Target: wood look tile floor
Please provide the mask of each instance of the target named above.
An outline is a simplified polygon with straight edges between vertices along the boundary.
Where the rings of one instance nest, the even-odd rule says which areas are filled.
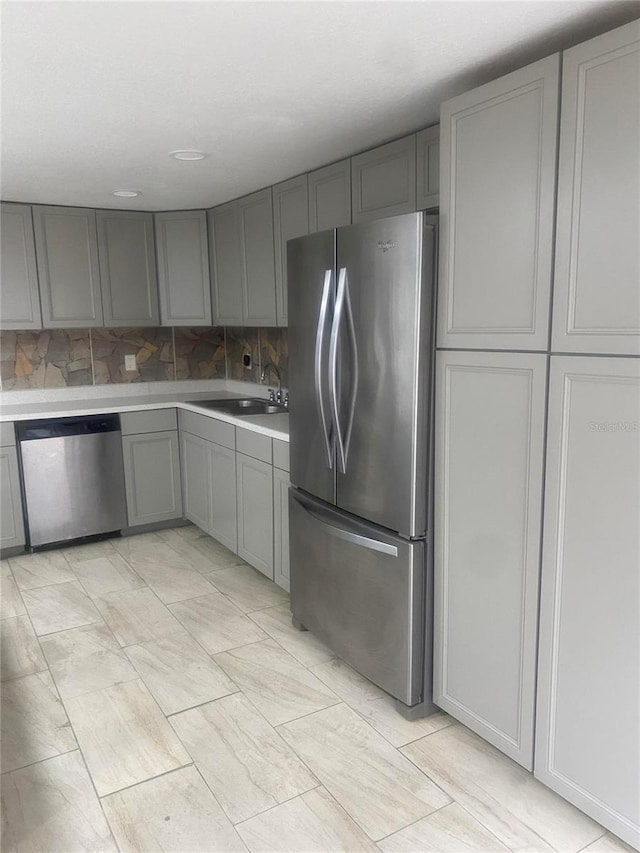
[[[87,851],[190,853],[498,853],[628,853],[631,849],[535,780],[520,767],[443,713],[411,723],[398,715],[389,697],[334,656],[317,638],[291,628],[287,594],[194,526],[1,560],[2,724],[2,850],[13,853],[83,853]]]

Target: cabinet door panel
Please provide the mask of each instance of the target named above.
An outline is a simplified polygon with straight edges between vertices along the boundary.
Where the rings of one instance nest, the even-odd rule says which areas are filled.
[[[416,211],[416,136],[412,135],[363,153],[351,158],[352,184],[352,218],[354,223]]]
[[[238,554],[244,559],[272,580],[274,572],[273,550],[273,469],[269,464],[238,453],[236,457],[237,478],[238,526]]]
[[[434,702],[529,770],[532,764],[538,588],[545,409],[546,356],[541,354],[438,352],[437,357],[435,555]]]
[[[440,253],[439,266],[438,347],[545,350],[548,343],[549,308],[553,238],[559,68],[559,58],[557,54],[444,103],[441,108]]]
[[[242,254],[245,324],[251,326],[275,326],[277,321],[276,314],[273,217],[271,188],[269,188],[239,200],[239,209],[242,245]]]
[[[238,203],[233,201],[208,212],[209,232],[209,245],[210,249],[214,322],[219,325],[232,325],[241,326],[243,322],[242,254]]]
[[[350,225],[352,220],[351,203],[351,161],[347,159],[312,172],[308,174],[309,212],[309,233]]]
[[[186,432],[181,431],[181,451],[184,516],[191,521],[206,533],[211,533],[211,467],[209,463],[209,442],[199,437]]]
[[[417,151],[417,198],[416,205],[418,210],[438,206],[439,202],[440,138],[440,125],[435,125],[420,132],[416,135]]]
[[[1,242],[0,255],[1,259],[0,272],[0,327],[4,329],[36,329],[42,327],[42,322],[36,262],[34,237],[31,207],[27,205],[2,203],[0,207],[1,214],[0,233]]]
[[[274,530],[274,582],[289,592],[290,584],[289,559],[289,478],[287,473],[278,469],[274,468],[273,472]]]
[[[277,185],[273,187],[274,230],[277,315],[277,325],[286,326],[288,321],[287,314],[287,240],[308,234],[308,203],[307,176],[303,175]]]
[[[552,346],[554,351],[623,354],[640,354],[640,253],[638,246],[640,225],[640,22],[636,21],[566,51],[563,56],[563,73],[553,330]]]
[[[629,843],[637,846],[640,839],[640,778],[637,771],[640,748],[640,539],[637,532],[640,516],[640,366],[637,359],[551,357],[540,634],[535,776]],[[612,725],[602,724],[614,710]]]
[[[159,322],[159,304],[152,214],[138,211],[114,211],[98,210],[96,214],[104,323],[106,327],[123,326],[157,326]]]
[[[33,211],[37,260],[40,284],[43,324],[45,328],[103,327],[95,211],[87,209],[34,206]]]
[[[211,325],[211,306],[206,219],[205,211],[183,211],[155,214],[158,273],[162,325],[185,325],[190,326]]]
[[[180,482],[180,464],[177,432],[170,431],[126,436],[122,436],[123,448],[128,522],[130,527],[182,517],[182,502]]]
[[[237,509],[236,470],[236,452],[212,443],[209,448],[209,461],[211,468],[212,499],[211,535],[236,554],[238,552]]]
[[[17,459],[17,452],[15,446],[0,447],[0,548],[6,549],[25,545],[25,537]]]

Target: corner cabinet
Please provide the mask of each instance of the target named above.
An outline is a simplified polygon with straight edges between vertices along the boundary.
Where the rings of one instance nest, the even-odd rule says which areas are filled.
[[[416,211],[416,138],[415,134],[368,151],[351,158],[352,196],[352,221],[356,223]]]
[[[277,326],[286,326],[288,322],[287,309],[287,240],[308,234],[308,195],[307,176],[306,174],[273,186],[273,201],[275,257],[276,302]]]
[[[640,354],[640,252],[638,248],[640,229],[640,23],[635,21],[566,51],[563,56],[562,112],[561,116],[552,349],[557,352],[607,353],[615,355]]]
[[[205,211],[191,210],[155,214],[156,243],[161,324],[165,326],[211,326],[212,322],[206,219]]]
[[[541,519],[544,454],[545,402],[547,356],[540,354],[488,353],[437,352],[436,443],[435,491],[439,498],[435,505],[434,650],[434,702],[526,768],[532,769]]]
[[[95,210],[67,207],[32,206],[33,215],[43,323],[45,328],[103,327],[103,320]]]
[[[640,842],[640,777],[637,764],[640,751],[640,540],[638,533],[640,513],[640,363],[637,359],[561,357],[551,358],[549,419],[541,605],[535,776],[636,848]]]
[[[558,99],[560,57],[556,54],[444,103],[441,108],[439,288],[437,346],[450,348],[546,350],[548,345],[549,313],[553,251]]]
[[[128,524],[132,527],[162,522],[182,517],[182,501],[176,409],[158,409],[148,411],[124,413],[120,416],[121,422]]]
[[[0,236],[1,240],[0,255],[1,259],[0,272],[0,328],[24,330],[42,328],[42,321],[36,262],[34,234],[31,207],[27,205],[3,203],[0,206]]]
[[[153,221],[152,213],[133,211],[99,210],[96,213],[103,314],[105,327],[130,326],[158,326],[160,321]]]

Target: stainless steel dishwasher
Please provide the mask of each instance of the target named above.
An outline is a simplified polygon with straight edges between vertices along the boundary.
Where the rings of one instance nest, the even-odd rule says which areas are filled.
[[[23,481],[29,546],[35,547],[119,531],[126,525],[126,506],[120,421],[117,413],[17,422],[17,434]]]

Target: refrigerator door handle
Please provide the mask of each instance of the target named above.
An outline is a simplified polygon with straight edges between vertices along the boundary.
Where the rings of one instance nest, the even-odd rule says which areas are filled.
[[[315,390],[318,409],[321,423],[328,468],[333,469],[333,456],[329,428],[325,408],[322,387],[322,356],[324,344],[324,335],[326,326],[329,303],[331,293],[332,269],[325,270],[323,289],[316,334],[314,362]]]
[[[329,535],[359,546],[396,557],[398,556],[398,551],[397,547],[387,543],[348,531],[329,523],[319,514],[310,508],[302,502],[298,500],[298,505],[308,514],[323,525]]]
[[[349,336],[351,347],[352,361],[351,390],[348,420],[344,440],[344,469],[346,469],[355,413],[355,408],[358,389],[358,353],[354,319],[349,288],[349,283],[346,268],[345,271],[345,294],[346,314],[349,332]]]
[[[329,359],[329,388],[336,441],[338,471],[345,474],[346,468],[345,450],[339,418],[337,386],[338,380],[337,375],[338,363],[338,343],[342,314],[344,309],[346,278],[346,268],[341,268],[339,275],[337,294],[330,338]]]

